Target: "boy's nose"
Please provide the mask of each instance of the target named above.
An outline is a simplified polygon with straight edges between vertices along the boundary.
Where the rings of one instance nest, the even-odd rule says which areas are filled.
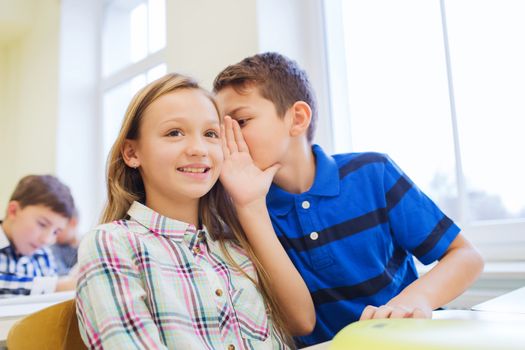
[[[46,245],[50,245],[54,243],[56,239],[56,235],[54,234],[54,230],[50,230],[45,232],[40,236],[40,242],[43,246]]]

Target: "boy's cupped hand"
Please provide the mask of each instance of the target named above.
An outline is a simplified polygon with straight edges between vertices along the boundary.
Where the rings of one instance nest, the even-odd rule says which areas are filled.
[[[224,161],[220,176],[220,180],[232,198],[235,205],[239,207],[245,207],[250,205],[255,202],[264,201],[275,174],[281,166],[279,164],[275,164],[263,171],[256,166],[251,156],[247,145],[244,139],[238,122],[227,115],[221,128],[221,139],[224,156]]]

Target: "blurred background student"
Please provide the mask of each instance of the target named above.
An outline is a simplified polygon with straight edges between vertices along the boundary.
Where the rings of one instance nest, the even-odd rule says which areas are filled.
[[[50,246],[51,251],[55,259],[56,269],[59,276],[64,276],[69,274],[71,270],[77,262],[77,252],[80,239],[78,228],[79,219],[77,210],[75,210],[65,229],[61,230],[56,237],[56,243]]]
[[[5,217],[0,223],[0,298],[11,296],[41,294],[74,289],[76,282],[75,276],[58,277],[54,259],[48,246],[55,242],[58,235],[67,228],[69,222],[75,210],[75,206],[73,198],[68,187],[57,178],[51,175],[30,175],[21,179],[18,183],[8,202]]]

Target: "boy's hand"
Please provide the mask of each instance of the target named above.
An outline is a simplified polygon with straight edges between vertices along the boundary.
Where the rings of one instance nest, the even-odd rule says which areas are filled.
[[[70,270],[68,275],[60,277],[58,280],[57,285],[55,290],[56,292],[63,291],[74,290],[76,287],[77,281],[79,277],[79,268],[78,264],[75,264]]]
[[[80,268],[78,264],[78,262],[71,267],[69,271],[68,276],[72,278],[78,279],[80,272],[79,270]]]
[[[276,164],[263,171],[258,168],[254,163],[243,137],[238,123],[227,115],[224,119],[224,124],[221,128],[221,137],[224,156],[224,161],[220,176],[220,180],[232,198],[236,206],[245,207],[254,202],[260,200],[264,200],[275,174],[281,165]]]
[[[76,276],[72,276],[68,275],[69,276],[64,276],[59,278],[55,290],[56,292],[73,290],[76,288],[77,278]]]
[[[391,305],[387,304],[379,307],[368,305],[363,311],[361,315],[360,320],[376,319],[397,318],[425,318],[429,319],[432,318],[432,309],[426,306],[410,307],[402,305]]]

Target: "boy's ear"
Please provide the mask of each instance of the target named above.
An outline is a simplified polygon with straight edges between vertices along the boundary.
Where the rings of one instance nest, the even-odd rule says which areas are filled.
[[[127,166],[137,169],[140,165],[140,161],[139,157],[137,153],[137,141],[135,140],[131,140],[127,139],[125,141],[121,151],[123,159]]]
[[[302,101],[296,101],[293,105],[289,110],[289,114],[290,112],[292,117],[291,121],[292,123],[290,130],[290,136],[298,136],[306,133],[311,121],[312,113],[310,106],[306,102]]]
[[[8,203],[6,213],[7,211],[7,217],[9,218],[13,218],[18,212],[21,209],[20,204],[18,201],[13,200]]]

